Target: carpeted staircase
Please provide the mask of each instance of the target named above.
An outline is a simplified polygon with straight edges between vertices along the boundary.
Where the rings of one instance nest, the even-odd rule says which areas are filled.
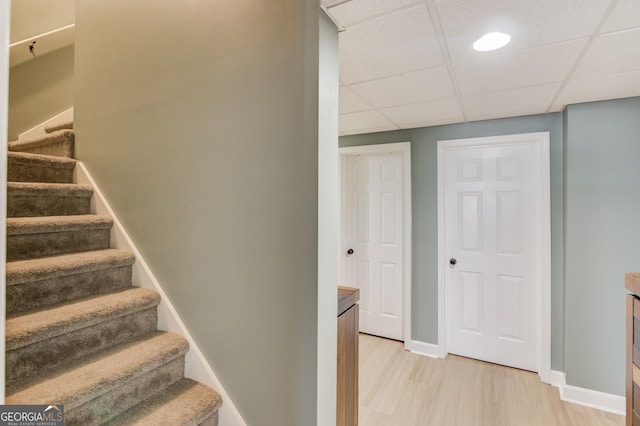
[[[157,330],[157,308],[161,297],[150,289],[132,287],[132,266],[135,260],[131,252],[110,248],[111,218],[90,214],[92,187],[74,183],[74,133],[71,124],[48,130],[47,136],[31,141],[9,142],[8,167],[7,238],[6,404],[64,404],[66,425],[217,425],[221,398],[214,390],[184,377],[184,358],[188,348],[188,342],[179,335]]]

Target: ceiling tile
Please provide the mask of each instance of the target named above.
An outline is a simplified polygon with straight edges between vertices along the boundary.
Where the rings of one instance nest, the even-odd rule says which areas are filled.
[[[323,0],[323,4],[331,3],[332,18],[347,28],[340,35],[340,81],[345,87],[340,88],[340,134],[350,134],[408,128],[559,111],[567,104],[640,95],[640,0]],[[498,30],[509,32],[513,38],[511,44],[495,52],[480,53],[472,50],[471,45],[482,34]],[[447,50],[446,64],[439,42],[441,35],[434,32],[433,23],[441,24]],[[462,97],[460,106],[456,94]]]
[[[372,106],[366,102],[346,86],[341,86],[339,89],[339,113],[344,114],[372,109]]]
[[[610,32],[633,28],[640,27],[640,1],[636,0],[620,0],[616,8],[608,19],[601,31],[602,34]]]
[[[435,101],[383,109],[382,112],[401,128],[411,128],[436,125],[447,124],[464,121],[457,99],[453,98]]]
[[[455,97],[455,93],[446,67],[437,67],[362,83],[351,85],[351,89],[376,108],[390,107],[405,104],[409,104],[440,99]]]
[[[338,5],[334,7],[328,6],[328,12],[342,27],[346,27],[356,23],[412,5],[423,2],[422,0],[352,0]]]
[[[471,60],[482,54],[472,50],[472,43],[485,33],[496,31],[506,32],[512,35],[512,42],[500,51],[508,52],[588,37],[596,29],[611,0],[547,0],[525,1],[503,0],[436,0],[437,8],[453,63]]]
[[[339,37],[339,54],[341,81],[348,84],[376,79],[426,68],[444,65],[439,45],[433,29],[427,8],[423,4],[415,7],[349,27],[346,31],[340,32]]]
[[[513,89],[502,91],[477,94],[465,96],[463,100],[467,114],[468,120],[481,120],[509,116],[513,116],[545,112],[559,90],[561,83],[554,83],[552,84]]]
[[[399,127],[396,126],[376,110],[370,110],[368,111],[358,112],[347,114],[340,114],[339,119],[339,131],[344,134],[363,133],[374,132],[397,129]]]
[[[516,88],[524,86],[532,86],[563,81],[586,43],[586,39],[583,39],[565,43],[498,55],[492,55],[484,58],[455,65],[454,69],[461,92],[465,95],[475,93],[490,92]]]
[[[635,71],[640,71],[640,27],[639,29],[624,31],[601,36],[596,39],[591,46],[577,68],[572,77],[578,79],[610,74]]]
[[[640,71],[602,76],[598,77],[573,80],[568,83],[560,94],[555,104],[562,105],[610,99],[640,96]]]

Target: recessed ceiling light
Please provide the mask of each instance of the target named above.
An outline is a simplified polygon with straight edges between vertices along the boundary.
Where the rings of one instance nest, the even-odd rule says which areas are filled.
[[[511,36],[508,34],[497,32],[493,32],[484,35],[473,44],[473,48],[477,51],[483,52],[495,50],[505,46],[510,42]]]

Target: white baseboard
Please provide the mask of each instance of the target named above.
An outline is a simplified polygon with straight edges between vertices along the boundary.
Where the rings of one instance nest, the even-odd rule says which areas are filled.
[[[415,340],[407,339],[404,345],[406,350],[421,355],[427,356],[433,358],[444,358],[444,356],[441,352],[440,347],[437,345],[423,342]]]
[[[549,378],[548,384],[558,388],[563,388],[566,386],[565,373],[560,371],[555,370],[551,370],[548,378]]]
[[[550,384],[558,388],[561,400],[604,411],[624,416],[626,412],[626,398],[623,396],[616,395],[579,387],[566,384],[566,374],[558,371],[552,370],[551,375],[552,380]]]
[[[189,349],[185,358],[185,376],[205,384],[216,390],[222,396],[223,404],[219,411],[219,426],[246,426],[245,422],[224,388],[187,329],[154,275],[108,204],[105,198],[82,163],[78,161],[75,171],[75,179],[77,183],[91,185],[94,190],[91,208],[92,213],[111,217],[114,223],[111,233],[111,247],[114,248],[130,250],[134,253],[136,260],[133,266],[132,285],[156,290],[161,295],[161,302],[158,308],[158,328],[182,335],[189,342]]]
[[[46,134],[44,128],[50,125],[59,124],[68,122],[73,121],[73,116],[74,109],[73,107],[51,118],[24,132],[18,135],[18,140],[27,140],[43,136]]]

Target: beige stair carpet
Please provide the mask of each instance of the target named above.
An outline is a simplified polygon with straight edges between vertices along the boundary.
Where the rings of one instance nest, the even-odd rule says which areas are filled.
[[[53,132],[65,129],[69,129],[73,130],[73,121],[66,121],[68,122],[63,122],[56,124],[50,125],[45,127],[45,133],[53,133]]]
[[[132,252],[110,248],[111,218],[91,214],[92,187],[74,183],[73,175],[76,162],[73,157],[75,139],[72,122],[46,128],[47,135],[37,139],[9,143],[8,172],[6,351],[6,404],[65,404],[65,425],[193,425],[216,426],[222,401],[218,393],[206,386],[184,377],[184,358],[189,345],[182,336],[157,330],[157,308],[161,299],[154,290],[132,287],[132,266],[136,260]]]

